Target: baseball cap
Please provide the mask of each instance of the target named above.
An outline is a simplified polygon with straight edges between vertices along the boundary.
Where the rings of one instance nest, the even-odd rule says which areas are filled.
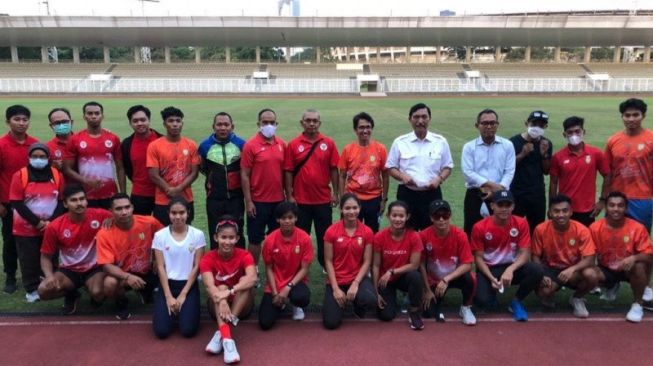
[[[501,190],[496,192],[495,192],[492,199],[493,203],[508,202],[514,203],[514,198],[511,192],[507,190]]]
[[[431,202],[429,206],[429,214],[432,215],[441,210],[445,210],[451,213],[451,209],[449,203],[446,201],[438,199]]]
[[[549,118],[548,114],[544,111],[538,110],[539,111],[534,111],[530,113],[528,117],[527,122],[538,121],[542,121],[548,124]]]

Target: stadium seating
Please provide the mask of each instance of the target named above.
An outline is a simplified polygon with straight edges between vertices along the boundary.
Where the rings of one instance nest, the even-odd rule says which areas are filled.
[[[22,63],[18,64],[10,63],[0,63],[0,75],[5,78],[84,78],[91,74],[103,74],[111,65],[99,63],[74,64],[70,63],[45,64],[41,63]]]
[[[653,64],[635,63],[622,64],[604,63],[590,63],[585,66],[594,73],[608,73],[611,77],[626,78],[635,78],[640,77],[649,78],[653,77]]]
[[[224,63],[176,63],[166,64],[162,63],[140,64],[126,63],[128,64],[118,64],[113,68],[112,72],[115,77],[144,78],[245,78],[250,77],[254,71],[258,71],[258,65],[253,63],[232,63],[228,64]]]
[[[347,78],[356,77],[356,75],[361,73],[361,71],[351,70],[337,70],[335,63],[315,64],[295,64],[269,63],[267,70],[270,74],[270,78],[281,78],[285,79],[292,78],[298,78],[302,79],[311,78],[320,79],[343,78]]]
[[[539,63],[478,63],[474,64],[470,64],[471,69],[480,71],[482,76],[486,76],[489,78],[565,78],[584,77],[587,72],[578,64]]]
[[[370,72],[378,74],[382,77],[393,78],[414,78],[418,77],[433,78],[455,78],[464,71],[462,64],[456,63],[430,64],[420,63],[422,64],[370,64]]]

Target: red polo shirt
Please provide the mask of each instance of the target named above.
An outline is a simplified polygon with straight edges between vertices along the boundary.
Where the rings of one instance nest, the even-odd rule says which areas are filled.
[[[374,238],[373,251],[377,253],[381,256],[380,273],[381,276],[391,269],[398,268],[409,263],[412,253],[421,253],[423,249],[422,241],[418,233],[410,229],[406,230],[402,239],[398,242],[392,238],[391,228],[388,227],[376,233]],[[390,282],[396,281],[399,275],[392,275]]]
[[[302,263],[309,264],[313,259],[313,248],[310,236],[306,232],[296,227],[292,235],[289,239],[284,238],[280,229],[276,229],[266,237],[262,252],[263,259],[267,267],[272,266],[277,291],[281,291],[294,277],[298,273],[301,268]],[[264,289],[264,293],[271,293],[272,289],[268,280]],[[308,283],[308,275],[302,279],[302,283]]]
[[[155,197],[155,186],[150,179],[147,167],[146,168],[147,153],[148,145],[159,137],[157,135],[154,131],[151,131],[149,136],[145,138],[135,134],[132,140],[130,155],[133,170],[132,177],[132,194],[138,196],[151,197]]]
[[[558,192],[572,198],[572,208],[574,212],[587,212],[592,211],[596,198],[596,179],[597,171],[606,176],[610,170],[609,163],[602,151],[596,147],[584,144],[582,149],[577,153],[572,152],[568,145],[563,148],[554,154],[551,161],[550,175],[558,177]]]
[[[34,143],[38,142],[38,140],[28,135],[23,143],[18,142],[8,133],[0,139],[0,203],[4,204],[9,202],[9,195],[11,179],[15,172],[22,168],[27,166],[29,159],[28,154],[29,146]]]
[[[60,163],[64,160],[64,156],[66,151],[67,141],[62,141],[55,136],[50,140],[46,144],[50,152],[49,159],[51,163],[56,162]]]
[[[252,201],[270,203],[283,201],[285,199],[283,187],[283,169],[285,149],[285,142],[276,136],[269,142],[259,133],[258,133],[245,143],[241,156],[241,168],[245,168],[250,169],[250,189]]]
[[[328,228],[324,236],[324,241],[333,245],[333,264],[338,285],[348,285],[352,283],[358,274],[363,263],[365,248],[373,243],[374,235],[371,229],[359,221],[356,229],[352,236],[347,234],[343,220],[339,220]],[[329,279],[326,275],[326,282],[329,283]]]
[[[332,139],[319,133],[315,141],[311,141],[307,140],[305,136],[301,134],[289,143],[285,153],[284,170],[292,172],[297,164],[305,158],[314,142],[319,141],[313,153],[294,178],[293,185],[293,196],[298,204],[324,204],[331,202],[330,175],[331,168],[336,168],[339,160],[339,156],[336,145]]]

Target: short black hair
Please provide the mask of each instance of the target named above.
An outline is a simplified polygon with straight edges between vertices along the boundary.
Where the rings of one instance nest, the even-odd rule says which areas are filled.
[[[112,208],[116,200],[122,199],[126,199],[130,201],[131,204],[131,200],[130,197],[126,193],[120,192],[115,194],[110,198],[111,206]]]
[[[54,113],[59,112],[64,112],[68,117],[70,119],[72,118],[71,115],[70,111],[66,108],[62,107],[56,107],[58,108],[54,108],[49,112],[48,117],[48,121],[52,122],[51,121],[51,117]]]
[[[628,203],[628,200],[627,195],[620,191],[613,191],[609,193],[606,198],[606,202],[612,198],[622,198],[626,204],[627,207]]]
[[[578,126],[582,129],[584,128],[584,119],[581,117],[576,116],[572,116],[567,118],[563,121],[563,130],[565,131],[570,128]]]
[[[86,108],[90,106],[95,106],[99,107],[102,113],[103,113],[103,106],[98,102],[94,101],[90,101],[86,103],[85,103],[82,108],[82,112],[85,113]]]
[[[189,206],[190,208],[189,202],[181,196],[176,196],[171,198],[169,202],[167,211],[169,212],[172,206],[176,204],[180,204],[184,206],[187,212],[188,210],[189,212]]]
[[[164,121],[168,118],[172,116],[179,117],[183,119],[184,118],[184,114],[181,110],[177,108],[172,106],[167,106],[169,107],[164,108],[160,113],[163,120]]]
[[[630,109],[634,109],[638,110],[643,114],[641,115],[646,115],[647,108],[647,104],[642,100],[637,98],[629,98],[621,103],[619,106],[619,111],[622,115],[626,110]]]
[[[357,129],[360,120],[362,119],[367,121],[371,124],[372,130],[374,127],[374,121],[372,117],[368,113],[364,112],[360,112],[353,117],[353,129]]]
[[[261,110],[259,110],[257,117],[259,122],[261,119],[262,114],[266,112],[270,112],[274,114],[276,118],[276,112],[269,108],[265,108]]]
[[[410,214],[410,208],[408,204],[404,201],[400,200],[397,200],[392,202],[388,205],[387,212],[388,216],[389,215],[391,210],[396,207],[400,207],[404,208],[407,214]]]
[[[126,114],[129,121],[131,121],[132,116],[139,111],[145,113],[146,117],[147,115],[148,121],[151,117],[151,113],[150,109],[142,105],[135,105],[131,107],[130,107],[127,112]]]
[[[231,115],[229,113],[225,112],[220,112],[216,114],[213,119],[213,123],[215,123],[216,118],[220,116],[224,116],[228,117],[231,124],[233,124],[233,120]]]
[[[31,114],[30,110],[26,107],[22,105],[12,105],[6,109],[6,121],[8,121],[13,117],[19,115],[25,115],[28,119],[31,118]]]
[[[427,109],[427,111],[430,119],[431,117],[431,110],[426,104],[422,103],[417,103],[410,108],[409,113],[409,120],[415,112],[420,109]]]
[[[82,185],[74,183],[75,184],[70,184],[66,186],[65,187],[63,191],[63,198],[64,202],[66,200],[73,195],[78,194],[76,193],[82,192],[86,197],[86,193],[85,190]]]
[[[560,203],[567,202],[570,206],[572,203],[572,199],[566,195],[562,194],[558,194],[553,196],[552,196],[549,201],[549,207]]]
[[[498,123],[499,120],[498,113],[492,109],[486,108],[479,112],[476,119],[476,123],[480,123],[480,117],[485,114],[494,114]]]
[[[274,216],[277,220],[281,218],[288,213],[292,213],[293,215],[297,217],[299,215],[299,211],[298,207],[295,203],[287,201],[281,202],[283,203],[278,204],[274,211]]]

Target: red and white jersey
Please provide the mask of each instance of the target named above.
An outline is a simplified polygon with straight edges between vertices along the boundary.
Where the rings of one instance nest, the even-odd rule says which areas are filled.
[[[490,267],[498,265],[513,263],[517,257],[519,249],[530,248],[530,235],[528,223],[526,219],[512,215],[505,226],[497,226],[492,216],[486,218],[478,222],[473,226],[471,238],[472,251],[483,251],[484,262]]]

